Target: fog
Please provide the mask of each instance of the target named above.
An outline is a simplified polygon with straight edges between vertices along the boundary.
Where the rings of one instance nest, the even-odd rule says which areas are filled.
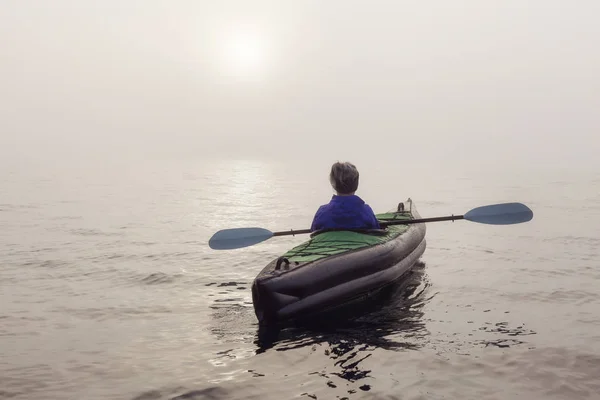
[[[77,163],[90,159],[219,158],[274,158],[295,163],[342,159],[396,166],[410,161],[442,166],[512,165],[521,168],[558,166],[599,168],[600,72],[600,1],[583,0],[573,3],[552,0],[390,1],[182,1],[3,0],[0,6],[0,154],[3,160],[52,162],[59,160]]]

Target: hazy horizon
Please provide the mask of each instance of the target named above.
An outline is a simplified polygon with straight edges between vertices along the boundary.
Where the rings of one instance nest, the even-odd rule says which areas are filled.
[[[585,0],[565,8],[560,1],[473,1],[416,3],[412,2],[301,1],[224,2],[108,1],[99,3],[85,0],[44,2],[6,0],[0,6],[0,33],[3,39],[0,68],[0,154],[4,160],[137,159],[148,157],[187,158],[275,158],[293,163],[340,159],[397,166],[412,162],[452,165],[570,166],[580,168],[598,168],[600,107],[600,53],[597,49],[600,29],[596,21],[600,3]]]

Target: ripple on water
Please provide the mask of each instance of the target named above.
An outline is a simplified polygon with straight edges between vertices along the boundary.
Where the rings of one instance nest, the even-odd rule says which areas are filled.
[[[253,337],[253,332],[249,327],[256,323],[252,300],[249,290],[252,282],[246,281],[226,281],[222,282],[212,282],[204,284],[210,291],[207,296],[211,299],[211,303],[208,308],[211,309],[211,318],[210,331],[216,338],[227,343],[235,343],[246,342]]]
[[[157,305],[153,306],[145,306],[141,305],[133,307],[120,306],[94,307],[82,307],[78,308],[72,307],[57,307],[51,312],[62,313],[79,318],[100,321],[115,319],[118,320],[143,319],[156,319],[157,315],[174,313],[170,307]]]
[[[104,236],[108,237],[125,236],[125,233],[121,232],[112,232],[102,231],[98,229],[93,229],[80,228],[76,229],[72,229],[70,232],[75,235],[80,236]]]
[[[140,280],[143,284],[150,285],[155,285],[169,283],[174,283],[177,278],[182,276],[182,274],[171,275],[160,272],[152,273],[146,276]]]
[[[246,305],[251,298],[250,289],[252,282],[246,281],[227,281],[223,282],[210,282],[203,285],[212,289],[207,296],[211,298],[212,303],[209,307],[213,309],[241,305]]]
[[[152,390],[133,397],[131,400],[183,400],[238,399],[264,399],[264,393],[258,392],[256,387],[251,387],[251,391],[244,391],[243,385],[239,385],[242,386],[232,390],[217,386],[210,387],[198,390],[191,389],[182,387],[178,387],[170,389]]]

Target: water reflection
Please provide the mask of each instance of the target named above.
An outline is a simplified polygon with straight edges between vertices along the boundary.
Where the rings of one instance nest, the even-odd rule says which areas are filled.
[[[335,318],[331,316],[317,320],[309,325],[291,327],[283,329],[259,328],[254,342],[257,347],[256,354],[268,351],[287,351],[317,345],[326,346],[324,354],[334,361],[333,365],[339,372],[330,373],[353,383],[368,376],[371,371],[360,367],[361,363],[372,355],[376,349],[390,350],[417,349],[424,345],[423,338],[428,335],[423,318],[423,307],[428,300],[429,283],[425,274],[425,265],[419,262],[407,278],[388,288],[370,301],[359,306],[354,305],[351,310],[337,314]],[[331,381],[327,385],[334,385]]]

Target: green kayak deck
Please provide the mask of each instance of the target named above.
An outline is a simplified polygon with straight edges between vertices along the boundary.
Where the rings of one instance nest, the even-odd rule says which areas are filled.
[[[388,227],[380,234],[372,234],[348,231],[332,231],[320,233],[309,240],[287,251],[283,256],[291,262],[300,263],[305,263],[315,261],[327,257],[367,247],[373,246],[390,241],[408,230],[409,225],[393,225]],[[392,212],[376,214],[377,219],[381,222],[387,222],[399,220],[408,220],[413,219],[409,211],[402,212]]]

